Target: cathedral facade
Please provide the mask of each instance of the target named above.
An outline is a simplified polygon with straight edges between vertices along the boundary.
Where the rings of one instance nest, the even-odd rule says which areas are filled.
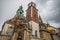
[[[28,7],[26,11],[26,18],[23,14],[24,10],[23,12],[23,7],[21,5],[17,11],[16,15],[11,19],[6,21],[3,25],[2,30],[0,34],[0,40],[60,40],[59,37],[60,39],[60,35],[58,35],[59,31],[55,28],[48,24],[43,23],[42,19],[41,18],[39,14],[38,16],[38,9],[36,9],[36,4],[32,2],[31,1],[28,5]]]

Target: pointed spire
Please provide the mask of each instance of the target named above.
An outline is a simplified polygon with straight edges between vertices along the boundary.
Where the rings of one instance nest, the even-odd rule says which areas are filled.
[[[39,20],[41,20],[40,14],[39,16]]]
[[[48,20],[47,22],[47,28],[49,25]]]
[[[42,20],[39,14],[39,22],[42,22]]]

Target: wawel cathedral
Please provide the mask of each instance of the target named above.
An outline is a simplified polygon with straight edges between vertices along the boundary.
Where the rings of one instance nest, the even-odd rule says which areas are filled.
[[[24,7],[20,6],[16,13],[16,15],[12,18],[4,22],[3,27],[2,25],[2,29],[0,33],[0,40],[60,40],[60,31],[56,28],[52,26],[47,23],[48,24],[43,23],[42,19],[41,18],[39,14],[38,16],[38,11],[40,10],[36,9],[36,4],[34,2],[30,2],[28,5],[28,7],[26,11],[26,18],[23,13],[24,13],[23,8]]]

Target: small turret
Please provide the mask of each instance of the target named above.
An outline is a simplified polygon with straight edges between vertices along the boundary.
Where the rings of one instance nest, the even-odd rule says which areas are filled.
[[[36,7],[36,4],[34,2],[30,2],[28,5],[28,6],[32,6]]]
[[[23,11],[24,13],[23,8],[21,5],[17,11],[17,17],[18,15],[23,16]]]
[[[17,11],[15,17],[20,17],[22,20],[26,18],[24,16],[23,13],[24,13],[22,5],[21,5]]]

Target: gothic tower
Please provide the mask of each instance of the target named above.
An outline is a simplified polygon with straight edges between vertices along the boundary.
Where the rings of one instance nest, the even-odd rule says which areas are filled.
[[[38,11],[36,8],[36,4],[32,2],[28,4],[28,9],[26,11],[26,18],[29,23],[29,21],[33,21],[37,23],[38,23],[39,19],[38,21],[38,15],[37,11]]]
[[[28,4],[28,9],[26,11],[26,19],[28,23],[29,21],[30,26],[32,29],[32,35],[37,36],[39,38],[40,37],[39,32],[39,22],[38,11],[37,13],[38,10],[36,8],[36,4],[32,2]]]

